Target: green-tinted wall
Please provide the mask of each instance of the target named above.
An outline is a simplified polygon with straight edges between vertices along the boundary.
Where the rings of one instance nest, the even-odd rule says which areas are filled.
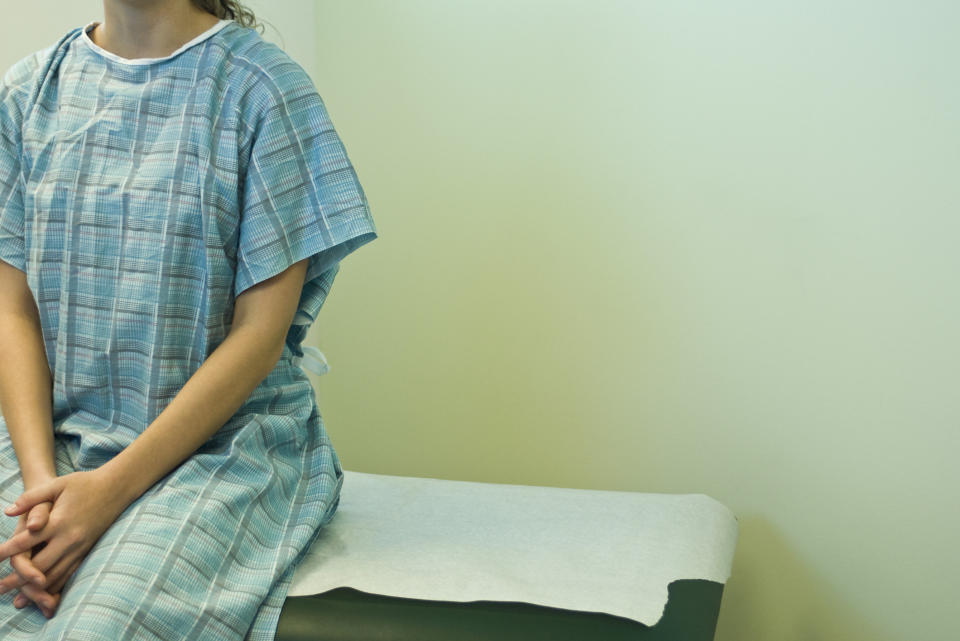
[[[960,571],[960,328],[960,91],[957,79],[959,4],[947,2],[714,2],[355,0],[317,3],[316,80],[367,190],[382,237],[345,261],[324,313],[309,338],[327,354],[332,371],[316,380],[326,423],[346,468],[376,473],[648,492],[704,492],[725,503],[740,517],[741,534],[721,613],[717,641],[948,641],[956,638],[956,584]]]

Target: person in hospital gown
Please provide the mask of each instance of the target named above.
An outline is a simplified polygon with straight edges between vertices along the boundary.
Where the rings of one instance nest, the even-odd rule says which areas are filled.
[[[337,508],[344,475],[319,413],[311,384],[300,366],[303,339],[322,306],[343,258],[377,236],[365,194],[312,80],[298,63],[251,28],[224,19],[167,57],[126,59],[100,48],[87,34],[96,22],[70,30],[54,44],[19,60],[3,75],[0,94],[0,259],[24,272],[38,307],[51,378],[57,476],[101,466],[133,441],[166,406],[229,332],[236,295],[309,257],[301,299],[278,363],[231,419],[200,448],[135,500],[100,538],[65,585],[58,611],[49,619],[32,603],[18,610],[13,591],[0,595],[0,637],[5,641],[45,639],[172,639],[271,640],[296,565]],[[0,501],[9,506],[25,489],[6,425],[0,422]],[[18,519],[0,514],[0,542],[11,538]]]

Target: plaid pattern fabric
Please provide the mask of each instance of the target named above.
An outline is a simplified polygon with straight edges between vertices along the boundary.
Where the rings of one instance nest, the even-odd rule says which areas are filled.
[[[167,58],[125,60],[98,48],[80,26],[11,66],[0,84],[0,259],[23,271],[38,304],[52,381],[57,474],[97,468],[119,452],[150,424],[229,332],[236,295],[308,257],[307,282],[280,361],[242,407],[207,443],[130,505],[93,548],[66,586],[58,612],[48,621],[34,605],[16,610],[12,593],[0,596],[0,637],[6,641],[75,639],[94,640],[272,639],[294,569],[338,504],[344,474],[319,412],[311,383],[299,366],[302,340],[321,308],[344,256],[378,237],[364,192],[310,77],[285,52],[250,29],[226,19]],[[6,425],[0,420],[0,502],[12,502],[24,489]],[[17,519],[0,515],[0,538],[11,537]]]

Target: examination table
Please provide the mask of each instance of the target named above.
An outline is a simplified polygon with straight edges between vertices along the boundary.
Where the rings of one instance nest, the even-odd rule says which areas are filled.
[[[298,566],[279,620],[276,641],[591,641],[596,640],[709,641],[714,638],[723,589],[730,573],[738,531],[737,519],[724,505],[704,494],[656,494],[484,483],[372,474],[346,470],[338,508]]]

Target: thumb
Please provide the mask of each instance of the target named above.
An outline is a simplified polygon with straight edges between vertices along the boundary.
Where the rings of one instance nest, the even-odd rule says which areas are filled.
[[[26,491],[17,498],[14,503],[5,509],[3,512],[9,516],[16,516],[25,512],[36,505],[48,501],[53,502],[57,495],[58,486],[54,483],[49,483],[36,487]]]

